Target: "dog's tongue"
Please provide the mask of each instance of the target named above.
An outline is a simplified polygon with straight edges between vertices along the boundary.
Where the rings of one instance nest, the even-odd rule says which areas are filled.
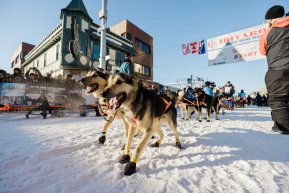
[[[89,86],[88,85],[86,90],[89,91],[93,88]]]
[[[115,98],[111,98],[109,102],[110,106],[109,108],[111,108],[109,109],[115,111],[116,109],[119,105],[119,103],[117,97],[113,97]]]
[[[119,95],[113,98],[111,98],[109,102],[110,106],[109,108],[111,108],[109,109],[115,111],[118,106],[119,108],[119,100],[121,99],[122,95],[123,94]]]

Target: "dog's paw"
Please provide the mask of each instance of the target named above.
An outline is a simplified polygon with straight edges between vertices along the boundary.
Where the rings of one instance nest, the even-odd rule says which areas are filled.
[[[128,163],[129,163],[130,159],[130,156],[128,155],[123,155],[121,159],[120,158],[119,163],[123,164]]]
[[[199,122],[202,122],[202,119],[199,119]]]
[[[226,114],[224,113],[226,112],[222,112],[222,115]]]
[[[106,140],[106,137],[105,136],[101,136],[99,139],[99,144],[104,144]]]
[[[216,116],[216,120],[219,120],[218,116],[217,118]]]
[[[156,143],[151,145],[150,147],[159,147],[159,143],[157,141]]]
[[[176,142],[176,147],[180,149],[182,149],[181,144],[180,142]]]
[[[127,144],[124,144],[124,145],[121,149],[121,150],[125,150],[125,146]]]
[[[136,171],[136,163],[130,161],[125,167],[124,171],[124,175],[128,175],[129,176],[135,173]]]
[[[206,122],[210,122],[210,118],[209,120],[208,118]]]
[[[189,120],[189,118],[186,118],[186,120]]]
[[[137,132],[134,136],[134,137],[138,137],[139,135]]]

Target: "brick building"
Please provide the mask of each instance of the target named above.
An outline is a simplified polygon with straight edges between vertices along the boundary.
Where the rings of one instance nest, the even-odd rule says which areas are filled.
[[[129,21],[125,20],[121,22],[112,27],[111,26],[111,31],[129,40],[134,43],[134,49],[137,51],[138,55],[133,57],[134,69],[134,71],[137,75],[139,79],[149,80],[153,81],[153,37],[152,37],[145,32]]]
[[[36,45],[27,44],[29,43],[22,42],[18,47],[12,56],[10,60],[11,70],[10,69],[10,74],[13,74],[14,72],[14,68],[20,68],[23,73],[24,68],[21,66],[25,61],[25,57],[35,46]]]

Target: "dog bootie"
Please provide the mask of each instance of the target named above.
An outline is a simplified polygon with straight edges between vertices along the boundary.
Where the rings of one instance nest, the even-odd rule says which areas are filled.
[[[130,161],[125,167],[124,171],[124,175],[128,175],[129,176],[135,173],[136,171],[136,163]]]
[[[216,120],[219,120],[218,116],[217,118],[216,116]]]
[[[222,115],[226,114],[224,113],[226,112],[222,112]]]
[[[102,132],[101,136],[102,135],[99,139],[99,144],[104,144],[106,140],[105,132]]]
[[[189,118],[186,118],[186,120],[189,120]]]
[[[199,119],[199,122],[202,122],[202,119]]]
[[[176,143],[176,147],[180,149],[182,149],[180,141],[177,141]]]
[[[182,119],[185,119],[183,116]]]
[[[151,145],[150,147],[159,147],[160,142],[158,140],[156,143]]]
[[[130,159],[130,155],[123,155],[121,159],[120,158],[119,163],[123,164],[128,163],[129,163]]]
[[[124,144],[124,145],[121,149],[121,150],[125,150],[125,146],[127,144]]]
[[[210,122],[210,119],[207,119],[207,122]]]
[[[134,137],[138,137],[139,135],[137,132],[134,136]]]

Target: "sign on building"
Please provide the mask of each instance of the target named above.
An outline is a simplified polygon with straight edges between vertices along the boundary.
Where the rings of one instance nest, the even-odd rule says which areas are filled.
[[[233,63],[247,61],[257,60],[261,59],[265,59],[266,57],[260,54],[259,49],[259,41],[262,34],[268,29],[268,24],[264,24],[249,28],[217,37],[207,39],[208,57],[208,65],[211,66],[216,65]]]

